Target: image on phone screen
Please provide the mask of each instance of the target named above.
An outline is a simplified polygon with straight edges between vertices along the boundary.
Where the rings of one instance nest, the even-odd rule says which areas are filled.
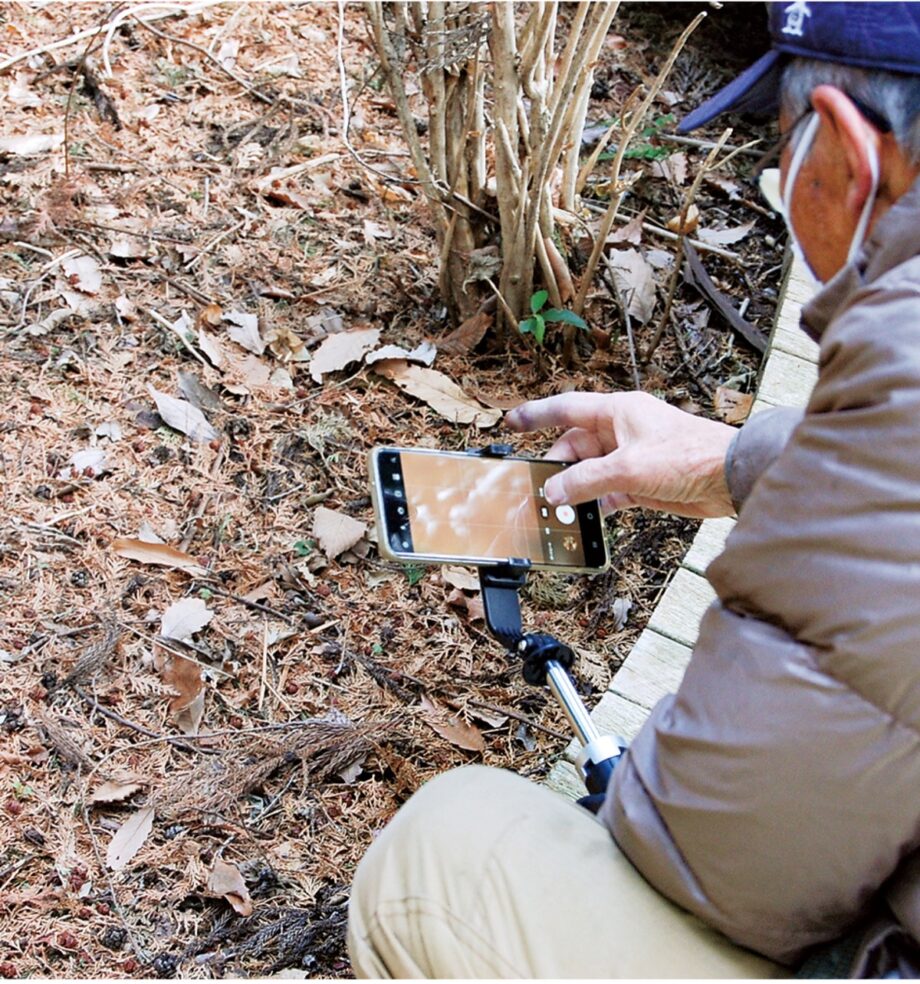
[[[538,565],[579,569],[603,567],[606,561],[601,522],[596,503],[550,506],[544,495],[545,481],[566,466],[556,462],[470,456],[466,454],[386,449],[379,452],[377,461],[388,545],[395,554],[413,554],[423,558],[435,558],[503,561],[512,558],[525,558]]]

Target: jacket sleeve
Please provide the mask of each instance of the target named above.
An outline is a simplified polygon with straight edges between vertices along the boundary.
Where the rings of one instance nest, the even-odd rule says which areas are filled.
[[[866,912],[872,897],[920,842],[920,296],[920,264],[914,261],[912,275],[864,295],[829,327],[823,340],[821,374],[804,417],[784,449],[756,482],[723,553],[706,572],[718,596],[701,624],[699,638],[678,693],[658,703],[615,772],[600,815],[627,856],[658,890],[734,940],[785,964],[798,961],[807,947],[836,937]]]
[[[776,407],[753,415],[741,428],[730,446],[726,457],[725,476],[735,510],[739,511],[760,475],[774,462],[786,445],[794,429],[803,418],[803,411],[797,408]]]

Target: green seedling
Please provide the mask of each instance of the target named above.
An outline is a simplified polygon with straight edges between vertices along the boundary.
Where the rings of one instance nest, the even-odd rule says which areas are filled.
[[[315,546],[315,541],[311,539],[306,540],[299,540],[294,543],[293,549],[297,556],[302,557],[307,557],[312,553]]]
[[[548,298],[548,293],[545,289],[532,294],[530,304],[532,315],[519,323],[519,329],[522,334],[532,333],[538,346],[543,347],[547,323],[562,323],[569,324],[588,331],[588,325],[580,316],[569,310],[552,308],[543,310]]]
[[[13,792],[17,800],[23,800],[31,798],[35,795],[33,788],[30,785],[22,783],[18,778],[13,778],[12,785]]]
[[[625,151],[624,159],[660,160],[669,156],[672,152],[671,148],[652,145],[649,141],[674,122],[675,118],[674,114],[666,114],[657,117],[636,135],[641,142]],[[611,160],[616,156],[617,148],[613,147],[602,153],[598,159],[602,161]]]
[[[417,564],[409,564],[405,566],[404,570],[410,586],[414,586],[420,582],[424,576],[425,572],[425,567]]]

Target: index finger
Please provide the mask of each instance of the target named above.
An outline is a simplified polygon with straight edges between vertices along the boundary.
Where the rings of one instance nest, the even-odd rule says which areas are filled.
[[[609,417],[614,394],[570,392],[524,403],[505,415],[505,424],[513,430],[521,432],[533,431],[559,427],[576,427],[596,431],[597,420],[602,416]]]

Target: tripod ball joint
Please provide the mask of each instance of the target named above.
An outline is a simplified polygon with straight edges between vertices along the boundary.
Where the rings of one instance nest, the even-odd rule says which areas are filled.
[[[518,644],[518,652],[523,661],[523,675],[527,683],[536,686],[541,686],[545,683],[547,674],[547,662],[556,661],[567,671],[574,665],[575,657],[573,650],[548,634],[535,633],[526,635]]]

